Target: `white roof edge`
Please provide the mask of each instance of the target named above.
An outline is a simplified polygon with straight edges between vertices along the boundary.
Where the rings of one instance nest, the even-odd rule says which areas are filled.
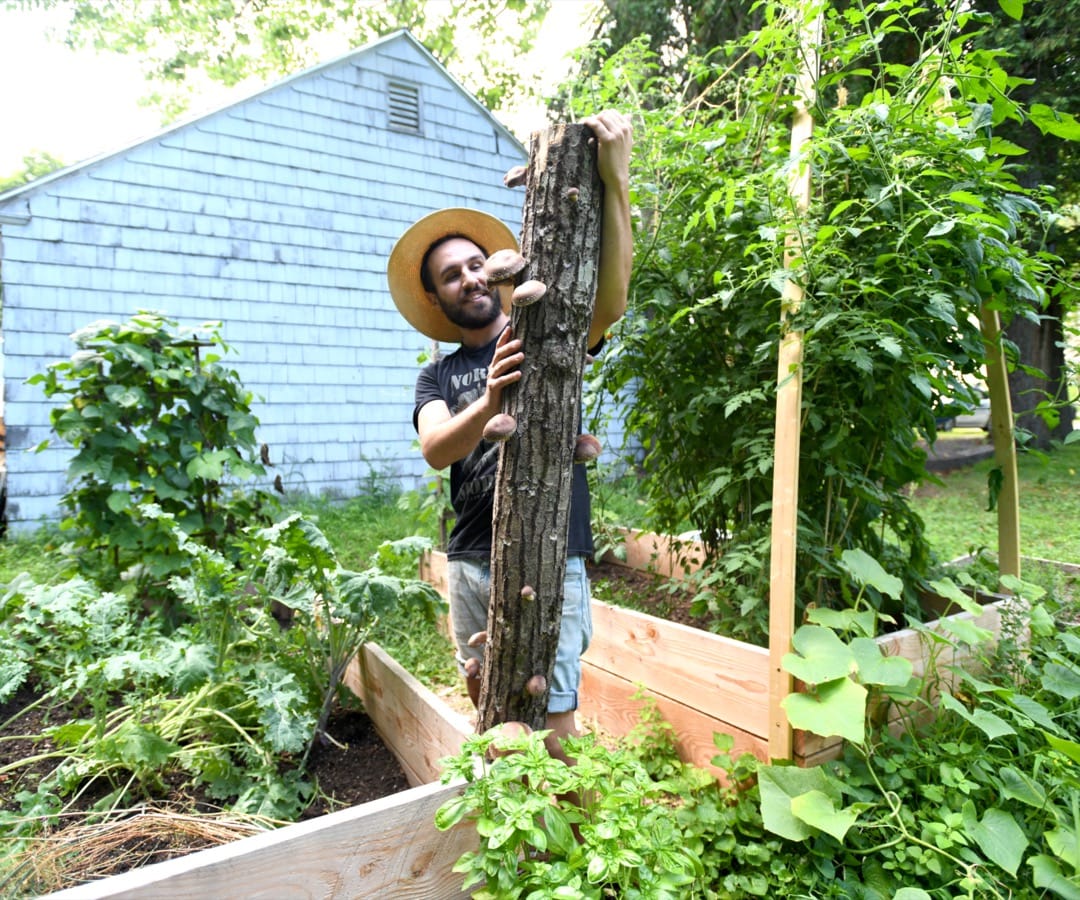
[[[0,194],[0,204],[44,186],[50,183],[164,137],[172,133],[294,82],[340,64],[351,58],[371,52],[384,45],[400,39],[408,40],[438,68],[472,104],[488,118],[512,143],[526,153],[526,148],[510,130],[454,77],[408,29],[400,29],[328,60],[246,93],[219,106],[184,118],[149,135],[131,142],[115,150],[107,151],[57,170]]]

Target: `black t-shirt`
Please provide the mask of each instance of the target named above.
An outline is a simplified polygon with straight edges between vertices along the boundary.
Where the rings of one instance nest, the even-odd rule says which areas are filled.
[[[498,457],[498,444],[483,440],[467,457],[452,464],[450,468],[451,502],[456,514],[456,521],[448,542],[448,558],[490,559],[494,494]],[[421,407],[432,401],[443,400],[454,416],[485,392],[488,366],[494,354],[496,338],[481,348],[469,348],[463,345],[456,351],[424,367],[417,378],[413,422],[416,428]],[[573,465],[569,531],[567,549],[568,555],[592,556],[593,548],[590,502],[586,472],[584,465]]]

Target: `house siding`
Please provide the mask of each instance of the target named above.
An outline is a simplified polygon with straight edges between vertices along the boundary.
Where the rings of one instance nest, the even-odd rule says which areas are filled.
[[[0,199],[0,276],[2,280],[8,524],[15,529],[57,517],[70,451],[58,445],[40,453],[27,452],[50,437],[48,400],[25,380],[76,349],[68,335],[97,319],[125,319],[140,309],[158,310],[188,325],[221,320],[221,333],[232,351],[224,360],[256,396],[259,433],[288,489],[353,495],[375,475],[415,488],[427,468],[414,445],[411,411],[418,357],[431,343],[406,325],[385,290],[385,261],[398,234],[429,210],[457,205],[483,208],[520,230],[522,193],[502,187],[503,172],[526,161],[524,149],[407,34],[400,34],[111,156],[67,170]],[[412,134],[387,127],[387,84],[392,80],[418,87],[423,134]]]

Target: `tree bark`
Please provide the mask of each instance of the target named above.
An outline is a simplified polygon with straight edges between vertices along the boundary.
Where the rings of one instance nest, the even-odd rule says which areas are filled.
[[[1062,440],[1072,431],[1076,408],[1068,404],[1070,382],[1064,347],[1064,308],[1058,296],[1051,299],[1047,308],[1041,312],[1046,316],[1039,325],[1017,316],[1006,329],[1008,337],[1017,347],[1020,364],[1040,370],[1043,376],[1019,367],[1009,372],[1010,393],[1017,427],[1031,432],[1031,447],[1048,450],[1053,440]],[[1059,419],[1054,427],[1050,427],[1035,410],[1045,400],[1059,405]]]
[[[595,142],[587,126],[562,124],[532,135],[522,230],[522,253],[529,264],[518,280],[537,279],[548,287],[542,299],[529,307],[515,307],[511,315],[515,336],[523,341],[522,379],[504,395],[503,410],[516,419],[516,432],[501,446],[495,491],[488,635],[479,706],[480,732],[506,721],[521,721],[535,729],[544,728],[560,627],[567,548],[574,449],[579,426],[583,375],[598,274],[603,188],[596,166]]]

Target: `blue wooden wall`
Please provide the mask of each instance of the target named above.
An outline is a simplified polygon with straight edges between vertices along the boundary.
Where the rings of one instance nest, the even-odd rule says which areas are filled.
[[[50,436],[47,399],[24,380],[75,349],[68,335],[96,319],[125,319],[139,309],[158,310],[187,324],[220,319],[225,340],[236,352],[226,359],[256,396],[260,430],[287,488],[352,496],[374,476],[416,488],[426,467],[414,443],[411,412],[418,357],[431,343],[406,325],[386,293],[385,263],[394,241],[407,225],[428,211],[448,206],[475,206],[499,216],[518,232],[524,192],[503,187],[502,173],[526,160],[525,149],[409,35],[402,32],[114,154],[57,173],[0,198],[0,281],[3,285],[4,417],[7,428],[7,518],[13,529],[58,516],[69,450],[61,445],[37,454],[27,451]],[[389,122],[390,84],[416,89],[419,134],[397,129]]]

